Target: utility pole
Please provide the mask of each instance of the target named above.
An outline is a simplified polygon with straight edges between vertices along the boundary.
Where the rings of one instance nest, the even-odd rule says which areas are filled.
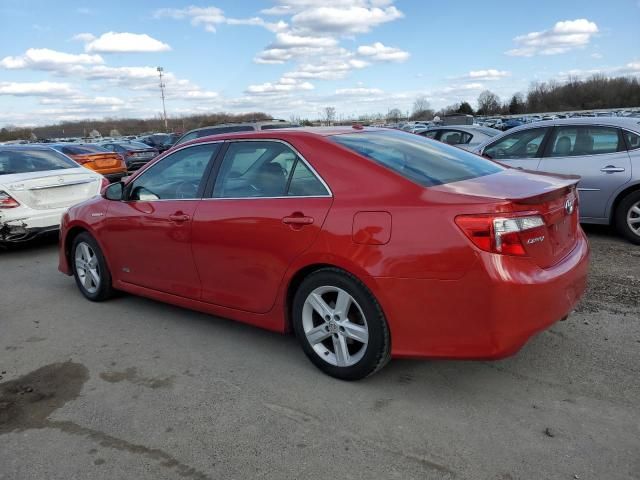
[[[168,130],[168,126],[166,110],[165,103],[165,95],[164,88],[165,90],[165,85],[163,82],[163,67],[157,66],[157,70],[159,73],[161,94],[163,110],[163,117],[164,121],[165,131],[166,133]]]

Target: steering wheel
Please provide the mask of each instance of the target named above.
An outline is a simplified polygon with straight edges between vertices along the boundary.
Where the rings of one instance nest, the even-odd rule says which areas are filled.
[[[198,181],[189,180],[185,181],[181,181],[176,188],[176,194],[177,198],[184,199],[190,199],[196,197],[199,185]]]

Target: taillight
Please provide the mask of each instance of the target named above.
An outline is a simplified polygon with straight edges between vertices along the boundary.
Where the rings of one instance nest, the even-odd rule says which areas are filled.
[[[507,217],[494,215],[462,215],[455,218],[456,223],[470,240],[479,248],[485,251],[501,254],[524,256],[526,252],[519,233],[544,226],[544,222],[541,216],[534,215]]]
[[[14,208],[20,206],[19,202],[17,201],[7,193],[3,191],[0,191],[0,208]]]

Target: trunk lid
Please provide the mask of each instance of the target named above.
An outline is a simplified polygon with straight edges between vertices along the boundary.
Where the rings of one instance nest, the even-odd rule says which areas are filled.
[[[0,177],[0,189],[5,191],[22,204],[28,207],[39,210],[69,207],[98,194],[101,186],[101,177],[91,173],[83,168],[76,168],[56,171],[38,172]]]
[[[117,153],[97,153],[95,154],[71,155],[72,158],[77,162],[81,164],[92,162],[95,170],[113,169],[122,166],[122,159]]]
[[[471,196],[488,201],[476,204],[474,208],[477,212],[506,217],[517,216],[539,216],[543,219],[544,225],[518,232],[521,242],[528,256],[542,268],[549,268],[561,260],[575,247],[580,231],[579,222],[577,184],[580,177],[532,173],[511,168],[500,173],[430,188],[442,191]]]

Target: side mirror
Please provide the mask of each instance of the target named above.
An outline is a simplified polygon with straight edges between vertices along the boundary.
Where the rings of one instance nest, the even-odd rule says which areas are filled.
[[[103,192],[103,197],[108,200],[118,201],[122,200],[124,191],[124,184],[121,182],[117,182],[109,185]]]

